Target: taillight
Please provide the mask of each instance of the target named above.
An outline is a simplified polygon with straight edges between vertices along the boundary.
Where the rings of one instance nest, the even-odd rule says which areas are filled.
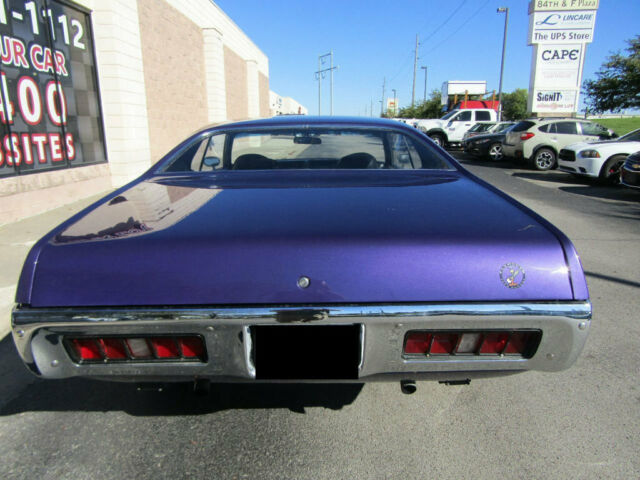
[[[103,357],[99,347],[95,340],[95,339],[83,339],[73,339],[72,344],[76,351],[78,357],[84,360],[91,360],[102,359]]]
[[[206,361],[206,350],[202,338],[197,336],[182,336],[178,337],[168,336],[156,337],[92,337],[66,338],[64,342],[70,355],[74,361],[82,363],[98,362],[155,361]]]
[[[541,331],[511,331],[409,331],[405,337],[404,354],[411,356],[448,355],[466,355],[489,356],[516,355],[529,358],[534,354],[539,344],[541,337]]]
[[[156,357],[161,358],[177,358],[180,356],[177,344],[173,338],[169,337],[158,337],[156,338],[151,338],[151,344],[155,353]]]
[[[524,141],[529,139],[535,136],[535,134],[531,132],[525,132],[520,135],[520,140]]]

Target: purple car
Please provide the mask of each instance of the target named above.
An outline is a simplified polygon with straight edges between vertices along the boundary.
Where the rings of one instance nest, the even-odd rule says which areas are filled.
[[[224,382],[281,381],[403,381],[408,391],[416,380],[429,379],[451,382],[532,370],[557,371],[572,366],[585,344],[590,324],[591,306],[583,271],[573,245],[559,230],[530,210],[474,176],[420,132],[398,122],[355,118],[285,117],[208,127],[184,141],[142,176],[79,213],[42,238],[31,250],[21,274],[12,321],[14,341],[29,370],[44,378],[88,377],[124,381],[201,381]]]

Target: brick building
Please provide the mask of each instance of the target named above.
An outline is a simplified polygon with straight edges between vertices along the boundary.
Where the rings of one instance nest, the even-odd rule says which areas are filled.
[[[123,184],[139,175],[187,135],[210,123],[270,116],[268,57],[211,0],[76,0],[76,4],[63,0],[36,0],[37,11],[24,0],[5,0],[5,22],[0,24],[2,59],[0,73],[8,79],[1,92],[0,113],[3,131],[0,140],[0,224],[17,220]],[[47,45],[51,46],[52,55],[47,65]]]

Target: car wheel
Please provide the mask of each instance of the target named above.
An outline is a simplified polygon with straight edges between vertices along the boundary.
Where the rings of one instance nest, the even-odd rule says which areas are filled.
[[[488,156],[491,161],[499,161],[503,160],[504,157],[501,143],[494,143],[492,144],[491,144],[488,150]]]
[[[555,167],[556,163],[556,156],[554,151],[548,148],[541,148],[534,154],[533,159],[533,165],[535,169],[543,171],[549,170]]]
[[[435,133],[430,135],[429,136],[433,142],[437,145],[441,147],[444,147],[444,139],[442,135],[440,134]]]
[[[625,155],[615,155],[606,161],[601,170],[599,175],[599,179],[601,183],[608,185],[617,185],[620,180],[620,170],[625,161],[626,157]]]

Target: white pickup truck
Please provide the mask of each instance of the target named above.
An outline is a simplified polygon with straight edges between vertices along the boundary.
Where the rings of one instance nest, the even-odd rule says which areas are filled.
[[[476,123],[486,121],[497,121],[497,112],[492,109],[454,109],[439,119],[422,119],[417,121],[416,127],[427,135],[437,144],[444,147],[460,144],[465,133]]]

